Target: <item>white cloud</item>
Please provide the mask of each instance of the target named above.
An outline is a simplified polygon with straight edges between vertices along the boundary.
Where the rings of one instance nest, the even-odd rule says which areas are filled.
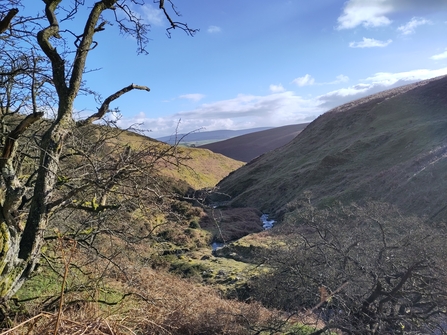
[[[338,18],[338,24],[337,28],[338,30],[355,28],[360,25],[367,27],[376,27],[389,25],[392,22],[386,15],[393,11],[393,7],[389,0],[351,0],[347,1],[342,14]]]
[[[418,18],[414,17],[406,24],[398,27],[397,30],[403,34],[404,35],[409,35],[415,33],[415,29],[419,26],[429,24],[433,23],[432,22],[423,18]]]
[[[152,5],[145,4],[140,7],[141,9],[141,15],[144,20],[148,23],[152,25],[160,26],[163,25],[163,18],[164,20],[161,10],[160,10]]]
[[[156,138],[174,133],[179,120],[181,120],[179,132],[184,133],[200,129],[204,129],[208,131],[222,129],[240,129],[264,126],[278,126],[309,122],[325,111],[318,106],[319,102],[314,99],[308,99],[301,97],[290,91],[277,93],[273,93],[263,96],[241,94],[234,98],[200,105],[195,109],[184,111],[158,118],[151,118],[141,113],[132,118],[120,119],[117,124],[121,127],[127,127],[132,124],[144,123],[140,128],[152,130],[147,135]]]
[[[315,83],[315,85],[323,86],[324,85],[334,85],[342,83],[345,83],[349,81],[350,80],[349,77],[342,74],[340,75],[338,75],[334,81],[318,83]]]
[[[362,48],[381,47],[385,47],[392,43],[392,40],[390,39],[386,41],[382,41],[371,38],[367,38],[363,37],[363,40],[359,42],[351,42],[349,43],[349,47],[354,48]]]
[[[434,55],[429,58],[433,60],[437,60],[446,59],[447,57],[447,49],[446,47],[445,51],[439,54]]]
[[[274,85],[276,84],[271,84],[269,87],[270,91],[274,93],[277,93],[285,91],[285,88],[281,85],[283,84]]]
[[[184,99],[190,100],[196,102],[202,100],[205,96],[205,95],[197,93],[193,94],[188,94],[180,95],[179,98]]]
[[[367,92],[371,87],[371,85],[369,84],[359,84],[349,87],[343,88],[329,92],[319,97],[319,99],[323,99],[324,101],[323,97],[329,97],[333,96],[346,97],[352,96]]]
[[[434,70],[424,69],[419,69],[410,71],[394,73],[385,72],[381,72],[377,73],[372,76],[365,79],[367,81],[377,84],[381,84],[387,86],[393,85],[400,81],[416,81],[423,80],[447,74],[447,68],[442,68]]]
[[[275,93],[263,96],[240,94],[235,98],[202,105],[196,109],[189,111],[183,111],[174,115],[179,118],[198,119],[231,118],[259,117],[261,118],[270,117],[281,118],[281,116],[293,114],[295,110],[299,116],[299,112],[306,112],[316,107],[308,100],[296,95],[294,92],[286,91],[287,92]]]
[[[218,33],[222,31],[222,29],[220,27],[212,25],[213,26],[209,26],[207,30],[208,33]]]
[[[296,78],[292,82],[300,87],[313,85],[315,82],[315,80],[311,75],[307,74],[305,76]]]
[[[320,96],[317,98],[320,102],[320,107],[324,107],[328,109],[336,107],[353,100],[357,99],[389,89],[415,82],[444,75],[447,75],[447,68],[435,69],[437,70],[421,69],[397,73],[381,72],[377,73],[361,81],[364,82],[352,86],[332,91]]]
[[[411,11],[420,15],[427,13],[428,14],[442,11],[447,9],[447,1],[443,0],[358,0],[347,0],[343,9],[343,13],[338,18],[337,30],[347,29],[351,29],[361,25],[368,27],[374,27],[387,26],[392,22],[389,16],[393,13],[398,12]]]
[[[344,75],[339,75],[336,77],[336,81],[332,82],[334,84],[344,83],[349,81],[349,77]]]

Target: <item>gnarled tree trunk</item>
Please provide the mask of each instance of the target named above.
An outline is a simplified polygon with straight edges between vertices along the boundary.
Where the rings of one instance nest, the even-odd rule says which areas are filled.
[[[87,56],[92,47],[92,43],[98,21],[102,12],[113,7],[117,0],[105,0],[96,2],[91,11],[84,28],[83,35],[79,37],[70,78],[67,78],[67,71],[64,60],[51,43],[50,39],[59,38],[59,25],[54,11],[62,0],[46,0],[45,12],[49,25],[37,34],[37,40],[40,47],[50,61],[52,68],[52,80],[58,96],[58,109],[57,116],[43,136],[40,145],[40,160],[28,215],[20,215],[18,209],[27,190],[18,177],[13,164],[17,147],[17,141],[21,134],[33,123],[42,117],[43,113],[35,113],[29,116],[13,131],[9,134],[4,148],[1,162],[1,170],[5,184],[5,190],[1,205],[0,226],[0,298],[7,299],[14,295],[35,267],[39,260],[46,226],[51,214],[54,188],[56,183],[60,157],[64,141],[75,124],[72,114],[74,99],[78,95]]]

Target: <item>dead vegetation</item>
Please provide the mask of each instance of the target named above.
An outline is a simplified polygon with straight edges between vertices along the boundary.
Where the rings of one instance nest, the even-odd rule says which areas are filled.
[[[115,290],[107,302],[101,292],[105,291],[107,287],[97,287],[96,293],[76,291],[66,293],[58,325],[58,309],[44,308],[36,302],[29,306],[32,310],[27,313],[16,314],[13,325],[0,334],[88,334],[180,334],[254,334],[263,329],[269,330],[279,326],[279,314],[267,310],[257,303],[248,304],[236,301],[222,299],[214,289],[186,281],[167,273],[146,268],[142,268],[129,275],[130,280],[120,279],[102,278],[102,285],[107,284],[109,290]],[[119,291],[122,295],[119,303],[114,302]],[[69,274],[67,280],[73,284],[76,280]]]

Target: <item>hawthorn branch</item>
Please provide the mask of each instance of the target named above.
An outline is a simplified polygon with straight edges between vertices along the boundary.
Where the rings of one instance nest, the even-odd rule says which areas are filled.
[[[14,8],[10,10],[9,11],[5,17],[0,21],[0,34],[6,31],[10,25],[11,21],[13,18],[19,11],[17,8]]]
[[[178,22],[174,21],[169,14],[166,9],[164,5],[164,0],[160,0],[159,3],[159,7],[163,12],[165,16],[165,18],[169,21],[170,25],[170,27],[166,29],[167,34],[170,39],[171,35],[171,34],[170,30],[178,28],[184,31],[188,35],[192,37],[200,30],[191,28],[186,24],[188,23]],[[171,0],[168,0],[171,5],[172,9],[176,15],[177,16],[181,16],[179,12],[177,11],[175,6]]]
[[[65,80],[65,62],[64,60],[53,46],[50,41],[51,38],[55,38],[60,39],[61,37],[59,33],[59,24],[54,13],[61,0],[46,0],[45,14],[49,24],[49,26],[38,32],[37,37],[38,43],[42,50],[50,60],[52,65],[53,77],[52,79],[59,96],[65,96],[67,89],[68,89]]]
[[[10,132],[6,140],[5,147],[4,145],[3,151],[0,162],[0,168],[4,167],[6,161],[13,157],[15,144],[18,138],[24,133],[26,129],[41,118],[43,117],[44,113],[42,112],[38,112],[29,115],[20,122],[14,130]]]
[[[90,124],[102,118],[109,111],[109,107],[110,103],[122,96],[124,94],[130,91],[135,89],[147,91],[150,91],[149,87],[132,84],[126,87],[125,87],[106,98],[98,110],[98,112],[92,115],[86,119],[77,122],[77,126],[80,127]]]

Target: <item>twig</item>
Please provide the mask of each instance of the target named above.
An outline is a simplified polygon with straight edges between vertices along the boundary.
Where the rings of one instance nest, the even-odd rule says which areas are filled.
[[[336,294],[342,290],[345,286],[349,284],[349,281],[346,281],[333,292],[324,299],[319,303],[309,310],[308,313],[309,314],[313,312],[320,307],[327,301],[333,297]]]
[[[1,333],[0,334],[0,335],[4,335],[8,334],[13,331],[17,329],[18,329],[31,321],[32,321],[43,316],[48,317],[52,316],[53,315],[45,312],[43,312],[25,321],[10,329]]]
[[[65,256],[63,245],[61,243],[61,249],[63,254],[64,266],[65,267],[64,271],[63,280],[61,285],[61,289],[59,307],[59,311],[58,311],[56,323],[54,331],[54,335],[57,335],[58,330],[60,325],[61,317],[62,319],[63,303],[64,293],[70,265],[72,257],[74,256],[74,252],[76,248],[76,241],[72,240],[71,243],[72,244],[70,250],[70,256],[68,260]]]

